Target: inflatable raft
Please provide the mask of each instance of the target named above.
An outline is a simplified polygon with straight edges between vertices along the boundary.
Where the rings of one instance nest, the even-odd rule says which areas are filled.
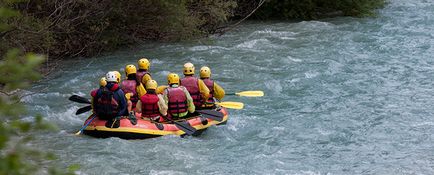
[[[136,114],[137,121],[137,125],[132,125],[129,119],[123,117],[120,121],[120,127],[116,128],[109,128],[105,126],[107,121],[98,119],[98,117],[94,118],[91,122],[83,131],[84,134],[95,137],[99,138],[118,137],[124,139],[141,139],[152,138],[167,135],[174,135],[183,136],[186,134],[183,130],[179,128],[173,123],[164,123],[154,122],[147,119],[141,119],[140,114]],[[200,134],[204,131],[211,126],[216,125],[226,124],[228,117],[228,113],[226,108],[221,107],[220,109],[214,109],[224,115],[223,120],[219,121],[204,117],[199,114],[186,118],[187,119],[175,120],[178,122],[182,122],[190,125],[196,129],[197,131],[195,135],[196,136]],[[92,119],[92,115],[85,121],[85,125]]]

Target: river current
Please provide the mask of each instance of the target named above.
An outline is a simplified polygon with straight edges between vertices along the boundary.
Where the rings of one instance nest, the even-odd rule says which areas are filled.
[[[434,0],[393,0],[374,18],[358,18],[344,17],[312,21],[290,22],[279,21],[265,22],[246,22],[222,36],[216,36],[196,42],[172,43],[145,43],[133,48],[106,54],[95,58],[79,58],[62,62],[62,66],[46,80],[38,83],[28,90],[32,94],[23,99],[31,114],[39,113],[59,127],[57,132],[43,133],[32,143],[35,147],[53,152],[59,156],[59,165],[81,164],[79,174],[434,174]],[[255,98],[226,96],[224,100],[244,102],[245,106],[243,110],[229,110],[230,116],[227,125],[212,127],[199,137],[189,137],[167,136],[144,140],[123,140],[118,138],[98,139],[86,136],[74,136],[89,114],[75,116],[75,111],[84,105],[71,102],[66,99],[73,94],[89,97],[89,92],[98,86],[98,81],[107,71],[116,70],[122,72],[125,64],[136,64],[140,57],[150,58],[152,75],[160,85],[166,83],[166,75],[170,72],[182,73],[182,65],[186,62],[193,62],[198,70],[203,65],[210,66],[215,80],[229,93],[250,90],[261,90],[265,92],[265,97]]]

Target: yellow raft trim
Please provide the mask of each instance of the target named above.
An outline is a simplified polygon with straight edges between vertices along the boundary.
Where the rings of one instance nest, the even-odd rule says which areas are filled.
[[[85,128],[85,130],[93,131],[94,130],[99,131],[118,132],[126,132],[143,134],[156,135],[168,135],[172,134],[175,135],[182,135],[186,133],[182,130],[174,131],[155,130],[136,128],[126,127],[112,128],[108,128],[104,126],[97,126],[95,127],[90,125]],[[222,122],[213,120],[206,125],[199,125],[193,126],[195,129],[200,130],[207,128],[213,125],[216,125],[223,122],[227,121],[228,117],[229,116],[225,115]]]

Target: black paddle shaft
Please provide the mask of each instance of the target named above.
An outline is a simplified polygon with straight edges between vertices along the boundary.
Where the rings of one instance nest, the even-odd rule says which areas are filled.
[[[161,116],[166,120],[172,122],[180,129],[186,133],[188,135],[194,135],[192,136],[196,135],[197,131],[194,127],[192,127],[187,121],[186,123],[180,122],[175,121],[168,118],[164,116]]]
[[[196,110],[196,112],[200,113],[202,116],[213,120],[219,121],[223,121],[224,117],[224,115],[220,112],[213,110]]]

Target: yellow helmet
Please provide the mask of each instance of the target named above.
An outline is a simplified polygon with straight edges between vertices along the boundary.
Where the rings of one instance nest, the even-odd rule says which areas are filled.
[[[105,87],[107,84],[106,78],[104,77],[102,77],[99,82],[99,84],[101,87]]]
[[[211,71],[209,67],[205,66],[203,66],[200,70],[200,78],[210,78],[211,74]]]
[[[169,85],[174,84],[179,84],[179,78],[178,74],[174,73],[169,73],[167,77],[168,83]]]
[[[148,80],[146,84],[146,89],[151,89],[155,90],[156,89],[158,85],[156,81],[154,80]]]
[[[121,77],[121,75],[119,71],[114,71],[114,72],[116,76],[116,80],[117,78],[116,82],[119,83],[120,83]]]
[[[139,69],[142,69],[149,70],[150,64],[149,60],[145,58],[140,58],[142,59],[138,60],[138,65]]]
[[[193,64],[189,62],[187,63],[185,63],[184,66],[183,71],[184,75],[194,75],[195,69]]]
[[[126,66],[125,69],[126,76],[128,76],[128,75],[137,73],[136,67],[134,65],[130,64]]]

